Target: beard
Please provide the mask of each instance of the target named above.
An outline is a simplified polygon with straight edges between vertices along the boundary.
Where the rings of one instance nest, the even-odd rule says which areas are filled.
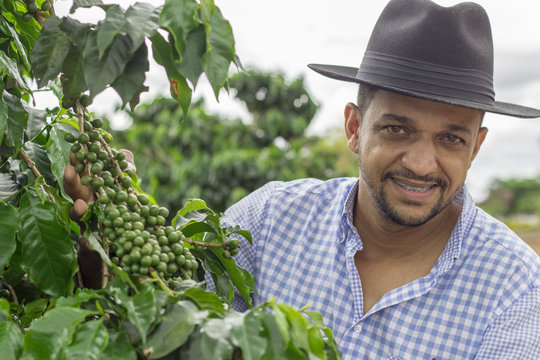
[[[432,176],[418,176],[408,169],[400,170],[390,170],[383,173],[380,178],[380,184],[378,187],[368,175],[360,155],[359,156],[359,162],[360,173],[368,191],[370,197],[381,215],[395,224],[403,226],[414,227],[420,226],[428,222],[450,205],[461,189],[460,186],[445,202],[444,195],[449,187],[448,182],[440,177]],[[385,185],[395,177],[397,177],[413,181],[438,184],[439,197],[435,204],[422,215],[414,216],[410,211],[404,210],[400,210],[398,207],[391,203],[385,191]],[[419,207],[424,205],[418,202],[405,200],[400,203],[412,207]]]

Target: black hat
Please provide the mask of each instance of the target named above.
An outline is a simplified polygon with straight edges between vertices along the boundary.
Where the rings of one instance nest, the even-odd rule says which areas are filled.
[[[450,7],[442,7],[429,0],[391,0],[381,14],[374,28],[361,64],[360,68],[332,65],[308,64],[310,68],[325,76],[344,81],[370,84],[376,87],[419,98],[495,113],[526,118],[540,117],[540,110],[523,106],[495,101],[493,86],[493,44],[489,19],[484,9],[479,5],[471,2],[463,3]]]

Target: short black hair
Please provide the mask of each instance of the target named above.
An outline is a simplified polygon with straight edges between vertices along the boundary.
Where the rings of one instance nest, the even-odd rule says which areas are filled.
[[[357,96],[357,105],[360,115],[364,116],[378,88],[369,84],[364,83],[360,83],[359,86]],[[483,126],[483,122],[485,113],[485,111],[482,111],[480,126],[481,127]]]
[[[361,116],[364,116],[375,94],[378,89],[370,84],[360,83],[359,85],[357,97],[357,105]]]

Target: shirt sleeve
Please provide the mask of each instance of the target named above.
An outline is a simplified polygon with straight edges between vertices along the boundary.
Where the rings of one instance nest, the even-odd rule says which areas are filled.
[[[519,298],[503,313],[492,322],[484,334],[476,360],[513,360],[536,360],[540,359],[540,287],[534,287]]]
[[[242,229],[250,232],[253,242],[252,246],[245,237],[234,235],[240,242],[239,253],[234,258],[238,266],[247,270],[253,277],[257,285],[256,247],[259,246],[265,237],[265,233],[264,225],[267,214],[268,204],[273,195],[275,189],[281,182],[270,182],[247,196],[226,210],[225,215],[222,219],[222,227],[239,225]],[[235,310],[240,311],[246,311],[249,307],[235,289],[235,299],[232,305]],[[205,278],[208,290],[215,291],[215,285],[210,274],[206,271]],[[256,301],[256,297],[252,300]]]

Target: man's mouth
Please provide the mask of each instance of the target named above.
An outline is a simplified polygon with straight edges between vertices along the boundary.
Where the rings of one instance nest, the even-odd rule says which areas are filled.
[[[430,184],[422,185],[416,184],[406,183],[395,178],[391,178],[394,183],[406,190],[420,193],[424,193],[430,190],[436,186],[438,186],[435,184]]]

